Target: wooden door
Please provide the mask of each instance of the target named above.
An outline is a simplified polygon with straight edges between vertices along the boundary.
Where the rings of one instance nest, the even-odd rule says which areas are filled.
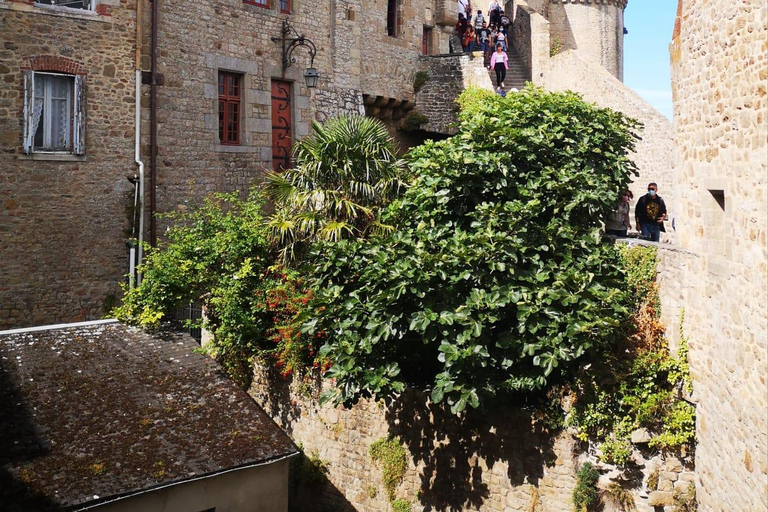
[[[278,171],[291,167],[292,129],[293,110],[292,107],[292,83],[273,79],[271,89],[272,125],[272,150],[273,170]]]

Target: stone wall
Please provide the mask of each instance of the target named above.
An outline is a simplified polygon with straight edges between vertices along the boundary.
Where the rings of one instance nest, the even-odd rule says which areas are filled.
[[[562,512],[573,510],[572,497],[578,467],[588,460],[598,465],[603,473],[599,485],[604,489],[614,482],[631,491],[638,512],[671,512],[675,492],[683,492],[694,478],[691,460],[649,450],[640,439],[633,453],[635,471],[628,477],[614,466],[599,464],[593,450],[566,432],[551,433],[524,408],[512,407],[481,412],[470,411],[458,418],[442,407],[430,403],[422,392],[408,391],[390,406],[364,399],[350,409],[319,404],[319,382],[287,383],[263,368],[257,368],[249,393],[295,441],[303,446],[304,453],[324,463],[327,470],[327,481],[311,485],[302,484],[292,490],[291,512],[389,512],[390,508],[382,480],[382,469],[370,458],[370,445],[383,438],[399,437],[408,457],[408,466],[402,484],[397,487],[396,498],[410,501],[414,512],[458,510],[492,512],[530,511],[535,512]],[[655,487],[649,489],[649,477],[655,473],[659,478]],[[302,474],[293,473],[293,481],[301,480]]]
[[[456,98],[468,87],[475,87],[488,90],[493,90],[493,86],[486,68],[483,63],[482,53],[476,52],[473,56],[463,55],[445,55],[422,57],[421,62],[421,70],[427,74],[427,80],[416,95],[416,111],[428,117],[428,123],[422,127],[425,131],[444,134],[451,134],[456,132],[455,124],[458,120],[458,106],[455,102]]]
[[[135,2],[117,1],[99,1],[98,12],[93,12],[49,6],[39,7],[29,2],[0,2],[0,174],[0,329],[101,318],[105,304],[112,302],[128,269],[128,254],[125,245],[130,224],[129,208],[133,202],[133,187],[125,177],[135,175],[134,152],[134,94]],[[84,76],[86,88],[86,147],[84,156],[68,154],[27,156],[23,152],[24,69],[55,71]]]
[[[534,70],[539,73],[541,69],[547,65],[550,57],[550,42],[551,29],[550,24],[541,13],[533,9],[525,2],[518,0],[515,15],[510,41],[528,70],[529,76],[533,76]]]
[[[551,36],[552,46],[564,50],[577,50],[584,58],[602,66],[618,79],[623,81],[623,12],[627,4],[627,0],[603,0],[599,1],[565,0],[514,0],[507,3],[507,12],[514,13],[515,23],[519,14],[525,15],[526,11],[533,11],[543,16],[551,25]],[[520,7],[524,8],[521,12]]]
[[[768,375],[768,253],[765,234],[768,229],[767,97],[768,63],[767,45],[768,7],[763,0],[690,0],[681,2],[674,39],[671,47],[676,141],[680,154],[677,237],[682,248],[699,255],[697,259],[679,270],[675,279],[687,286],[679,292],[685,306],[687,332],[691,340],[691,362],[698,408],[697,475],[701,510],[755,511],[768,509],[768,428],[766,382]]]
[[[635,202],[645,192],[648,182],[657,182],[659,186],[659,194],[664,197],[669,211],[670,219],[675,218],[675,225],[679,227],[681,207],[676,200],[676,163],[677,153],[673,140],[674,133],[672,123],[645,101],[636,93],[622,83],[602,67],[582,57],[580,52],[571,50],[563,52],[547,60],[546,66],[534,72],[533,79],[534,83],[554,91],[570,90],[578,92],[588,101],[593,102],[602,107],[612,108],[640,121],[645,126],[639,133],[641,140],[637,142],[635,152],[631,157],[639,169],[639,176],[634,179],[631,188],[635,196]],[[666,222],[667,233],[661,240],[672,241],[676,238],[671,222]],[[634,228],[634,215],[631,216]]]

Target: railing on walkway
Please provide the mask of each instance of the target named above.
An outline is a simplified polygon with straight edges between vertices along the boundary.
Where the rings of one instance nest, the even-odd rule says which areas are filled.
[[[200,344],[202,336],[202,331],[199,325],[202,318],[202,304],[192,302],[187,305],[176,308],[171,315],[171,321],[185,331]]]

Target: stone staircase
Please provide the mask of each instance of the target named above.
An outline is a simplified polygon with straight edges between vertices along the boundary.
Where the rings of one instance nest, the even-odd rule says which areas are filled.
[[[524,88],[526,82],[531,80],[528,69],[519,56],[516,50],[509,45],[507,53],[509,68],[504,82],[505,86],[505,91],[509,91],[512,87],[519,89]],[[496,72],[492,69],[488,72],[492,83],[495,89],[496,83]]]

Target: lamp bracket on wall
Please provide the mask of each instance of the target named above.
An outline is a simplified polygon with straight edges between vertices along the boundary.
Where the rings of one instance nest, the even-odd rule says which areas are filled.
[[[282,69],[284,71],[297,61],[292,52],[298,47],[302,46],[307,48],[310,56],[310,68],[313,68],[314,60],[316,53],[316,46],[311,40],[300,34],[291,26],[287,20],[282,21],[281,36],[270,38],[274,42],[280,42],[282,45]]]

